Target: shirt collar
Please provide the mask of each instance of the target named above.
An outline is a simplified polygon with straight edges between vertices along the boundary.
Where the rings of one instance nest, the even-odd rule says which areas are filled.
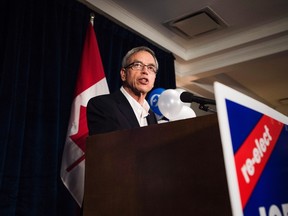
[[[120,89],[121,91],[127,99],[132,107],[135,113],[136,113],[140,116],[143,117],[147,117],[149,115],[149,111],[150,107],[147,101],[145,99],[143,105],[143,106],[139,103],[125,90],[123,86]]]

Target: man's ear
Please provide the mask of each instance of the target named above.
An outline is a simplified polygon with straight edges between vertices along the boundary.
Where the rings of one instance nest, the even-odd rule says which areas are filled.
[[[120,72],[120,76],[122,81],[126,81],[126,71],[123,67]]]

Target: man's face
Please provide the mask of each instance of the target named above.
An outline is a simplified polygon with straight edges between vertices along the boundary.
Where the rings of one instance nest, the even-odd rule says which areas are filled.
[[[145,95],[153,88],[156,77],[156,73],[152,72],[151,68],[156,67],[154,58],[153,57],[149,52],[143,51],[141,51],[137,53],[130,57],[128,65],[132,63],[137,63],[135,68],[132,66],[125,69],[122,69],[120,73],[121,74],[121,78],[124,83],[123,84],[126,90],[131,93],[138,95],[144,94]],[[142,68],[138,66],[142,64],[147,65]],[[148,68],[149,66],[150,70]]]

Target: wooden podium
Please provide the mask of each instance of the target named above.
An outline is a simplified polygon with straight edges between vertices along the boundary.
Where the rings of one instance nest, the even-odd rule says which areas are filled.
[[[195,215],[200,216],[223,215],[227,216],[232,215],[225,170],[217,114],[194,118],[134,129],[119,131],[91,136],[87,139],[84,205],[83,212],[85,216],[178,216]]]

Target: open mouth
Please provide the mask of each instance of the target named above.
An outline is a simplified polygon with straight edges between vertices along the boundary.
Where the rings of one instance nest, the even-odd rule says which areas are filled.
[[[140,83],[145,85],[149,83],[149,80],[146,78],[140,78],[139,81]]]

